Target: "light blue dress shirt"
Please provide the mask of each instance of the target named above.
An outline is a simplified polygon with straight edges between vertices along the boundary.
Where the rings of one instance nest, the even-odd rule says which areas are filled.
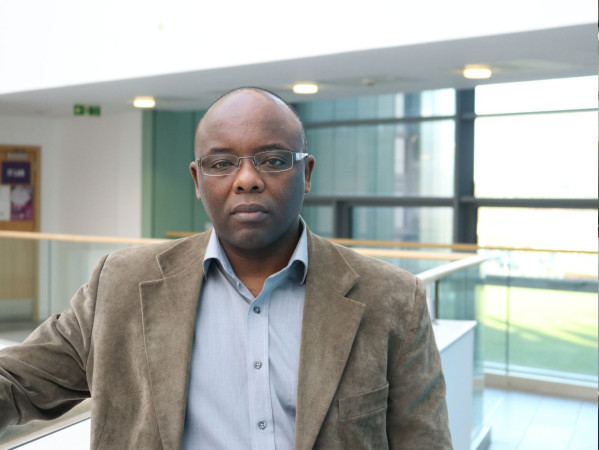
[[[303,230],[295,250],[286,268],[266,279],[262,292],[255,298],[235,274],[215,232],[211,234],[203,263],[205,276],[199,302],[192,351],[186,414],[182,449],[223,449],[284,450],[293,449],[294,442],[300,343],[308,258],[306,228],[302,221]]]

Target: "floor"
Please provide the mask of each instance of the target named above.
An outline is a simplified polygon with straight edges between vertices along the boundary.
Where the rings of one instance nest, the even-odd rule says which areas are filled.
[[[490,450],[598,450],[598,406],[596,402],[576,400],[515,391],[486,388],[484,395],[485,412],[487,423],[491,428],[491,441]]]
[[[516,391],[486,388],[484,392],[484,404],[486,424],[491,427],[491,444],[488,450],[598,450],[598,406],[596,402],[575,400]],[[28,323],[15,324],[8,326],[4,324],[0,329],[0,340],[22,341],[35,325]]]

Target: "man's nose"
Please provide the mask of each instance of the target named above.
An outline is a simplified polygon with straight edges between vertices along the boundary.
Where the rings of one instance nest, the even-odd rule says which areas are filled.
[[[239,160],[239,166],[237,172],[234,174],[235,178],[233,189],[237,192],[261,192],[264,188],[264,183],[261,172],[256,169],[253,159],[249,157],[244,157]]]

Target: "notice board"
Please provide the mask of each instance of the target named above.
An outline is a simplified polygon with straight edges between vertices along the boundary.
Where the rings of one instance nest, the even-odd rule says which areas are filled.
[[[11,145],[0,145],[0,230],[27,231],[40,231],[40,147]]]
[[[0,231],[19,231],[40,232],[40,147],[16,145],[0,145]],[[0,242],[0,275],[0,320],[38,320],[38,240],[2,238]]]

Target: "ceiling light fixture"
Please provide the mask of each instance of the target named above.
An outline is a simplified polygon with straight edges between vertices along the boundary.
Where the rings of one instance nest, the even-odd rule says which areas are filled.
[[[298,83],[293,85],[293,92],[297,94],[314,94],[318,92],[318,86],[314,83]]]
[[[462,72],[464,77],[468,79],[489,79],[492,75],[492,71],[490,67],[485,65],[466,65]]]
[[[146,97],[136,97],[133,102],[134,107],[139,108],[151,108],[155,107],[156,103],[154,97],[144,96]]]

